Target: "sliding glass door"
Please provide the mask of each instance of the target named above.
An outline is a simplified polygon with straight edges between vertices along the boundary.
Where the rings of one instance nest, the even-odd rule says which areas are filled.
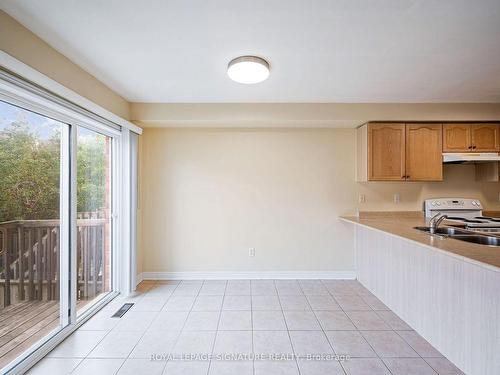
[[[65,165],[61,157],[66,154],[64,148],[67,144],[63,136],[68,133],[69,125],[7,103],[0,100],[0,369],[12,361],[41,339],[63,328],[68,319],[61,315],[62,306],[68,302],[68,296],[61,293],[61,280],[67,280],[68,275],[61,275],[61,259],[68,259],[69,249],[66,243],[61,243],[61,229],[69,223],[60,220],[68,215],[61,215],[64,188],[61,188],[64,183],[61,172]]]
[[[59,342],[81,322],[115,294],[115,257],[117,216],[113,214],[119,201],[114,193],[117,170],[115,160],[120,143],[120,130],[100,128],[98,122],[74,120],[62,114],[59,118],[52,110],[25,102],[9,101],[0,96],[0,191],[0,373],[24,364],[24,358],[36,358],[42,346]],[[59,122],[53,118],[66,119]]]
[[[76,164],[77,172],[77,291],[77,311],[79,315],[112,290],[112,215],[112,182],[113,178],[112,157],[112,149],[113,141],[112,137],[81,127],[77,127],[77,136]]]

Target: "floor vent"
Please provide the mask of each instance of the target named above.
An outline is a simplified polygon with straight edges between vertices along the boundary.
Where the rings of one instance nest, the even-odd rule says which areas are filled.
[[[131,303],[126,303],[116,311],[115,314],[112,315],[113,318],[120,318],[135,304]]]

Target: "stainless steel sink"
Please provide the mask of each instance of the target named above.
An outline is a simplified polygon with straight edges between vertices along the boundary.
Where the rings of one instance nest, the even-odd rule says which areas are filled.
[[[459,235],[457,236],[452,236],[451,238],[478,244],[492,246],[500,246],[500,237],[489,236],[483,235]]]
[[[500,237],[486,235],[480,234],[476,234],[470,231],[458,228],[448,227],[442,227],[436,228],[432,234],[430,227],[415,227],[415,229],[426,232],[432,235],[436,235],[440,236],[468,242],[473,243],[490,246],[500,246]]]
[[[450,227],[437,227],[432,234],[442,235],[446,236],[463,235],[467,235],[471,234],[470,232],[463,229]],[[431,233],[431,231],[430,227],[416,227],[414,228],[425,232]]]

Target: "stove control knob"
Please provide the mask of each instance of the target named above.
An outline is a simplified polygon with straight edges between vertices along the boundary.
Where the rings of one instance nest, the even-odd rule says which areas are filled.
[[[441,202],[437,201],[439,202],[436,202],[437,206],[441,206]]]
[[[435,206],[436,204],[436,202],[434,200],[431,204],[433,205],[431,206]]]

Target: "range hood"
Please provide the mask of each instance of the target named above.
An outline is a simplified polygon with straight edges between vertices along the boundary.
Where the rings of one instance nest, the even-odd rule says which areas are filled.
[[[497,153],[443,153],[443,163],[454,163],[458,164],[467,163],[475,163],[496,162],[500,162],[500,155]]]

